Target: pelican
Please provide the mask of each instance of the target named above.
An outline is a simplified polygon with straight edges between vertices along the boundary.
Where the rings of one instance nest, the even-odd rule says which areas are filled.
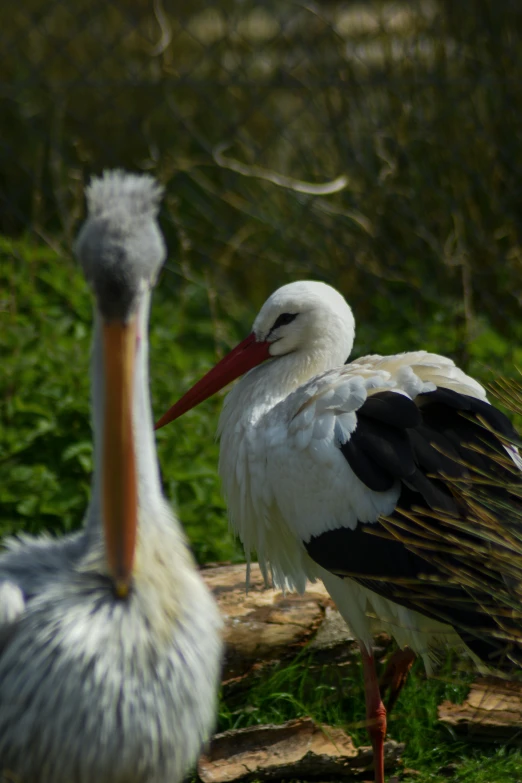
[[[216,605],[199,575],[180,526],[161,492],[153,432],[148,379],[148,318],[151,292],[167,251],[156,219],[162,191],[152,177],[113,171],[93,180],[87,190],[88,215],[76,242],[76,253],[95,297],[92,384],[95,465],[91,500],[81,532],[61,538],[21,536],[7,541],[0,559],[0,771],[17,783],[179,783],[194,764],[214,725],[221,653],[220,621]]]
[[[219,468],[233,529],[243,541],[248,561],[255,550],[264,573],[278,585],[304,591],[306,580],[321,579],[358,639],[363,659],[368,730],[374,748],[375,783],[384,782],[383,744],[386,732],[386,711],[380,695],[372,652],[372,630],[387,630],[401,647],[422,655],[429,670],[439,648],[447,643],[464,647],[473,658],[500,668],[509,658],[522,659],[520,646],[507,643],[494,617],[495,600],[484,583],[482,594],[467,592],[463,567],[459,578],[459,550],[446,555],[451,567],[443,568],[444,556],[433,547],[413,548],[390,534],[385,521],[418,508],[433,516],[443,513],[455,520],[465,512],[453,485],[473,470],[490,471],[511,480],[520,475],[520,458],[511,443],[517,436],[509,421],[487,401],[484,388],[443,356],[418,351],[389,356],[367,356],[344,365],[351,352],[355,333],[354,315],[344,298],[329,285],[305,280],[283,286],[270,296],[254,321],[252,332],[158,421],[157,428],[167,424],[246,372],[225,399],[219,425],[221,440]],[[503,467],[495,456],[483,453],[487,447],[506,455],[509,467]],[[501,582],[503,575],[493,561],[488,567]]]

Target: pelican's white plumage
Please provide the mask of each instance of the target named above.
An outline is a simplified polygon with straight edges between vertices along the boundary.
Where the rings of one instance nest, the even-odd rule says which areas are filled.
[[[161,190],[151,177],[113,172],[93,181],[88,191],[89,215],[77,241],[76,252],[96,298],[92,375],[95,468],[92,495],[82,531],[60,539],[24,536],[5,542],[7,548],[0,556],[0,770],[18,783],[180,783],[195,762],[214,725],[221,652],[220,621],[216,606],[197,570],[179,524],[162,496],[153,434],[148,381],[148,318],[151,292],[166,253],[157,218]]]

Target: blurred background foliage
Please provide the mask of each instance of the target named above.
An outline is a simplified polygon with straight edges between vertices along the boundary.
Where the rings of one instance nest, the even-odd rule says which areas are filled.
[[[160,220],[169,244],[169,260],[154,299],[151,340],[152,386],[155,412],[160,413],[248,329],[260,304],[277,285],[307,276],[334,284],[352,303],[358,323],[355,354],[425,348],[450,355],[484,382],[499,374],[511,376],[522,363],[522,185],[522,7],[517,0],[425,0],[368,2],[255,0],[59,0],[4,0],[0,6],[0,433],[0,533],[29,529],[69,530],[80,523],[88,494],[92,458],[88,397],[89,295],[71,256],[71,246],[84,209],[83,188],[90,175],[115,166],[154,172],[168,189]],[[178,507],[200,561],[240,557],[226,530],[225,512],[216,477],[218,398],[157,436],[165,488]]]

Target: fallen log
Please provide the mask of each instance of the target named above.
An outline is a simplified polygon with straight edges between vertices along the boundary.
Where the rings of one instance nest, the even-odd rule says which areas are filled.
[[[372,751],[370,746],[355,747],[352,740],[342,729],[317,724],[308,717],[278,725],[266,725],[226,732],[214,736],[208,753],[201,757],[198,766],[198,775],[204,783],[235,783],[239,781],[270,781],[286,779],[302,780],[355,779],[370,771],[372,763]],[[391,740],[385,743],[385,763],[387,768],[396,765],[404,746]]]

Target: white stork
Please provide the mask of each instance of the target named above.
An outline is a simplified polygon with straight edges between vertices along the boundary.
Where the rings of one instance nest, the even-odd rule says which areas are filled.
[[[0,555],[0,777],[22,783],[180,783],[195,761],[214,724],[221,652],[220,621],[217,608],[195,566],[182,531],[161,492],[149,397],[148,368],[148,320],[151,291],[167,251],[156,219],[162,190],[151,177],[112,172],[94,180],[87,191],[88,215],[75,249],[95,297],[92,381],[95,466],[91,499],[83,531],[60,539],[26,536],[4,542],[8,549]]]
[[[493,618],[483,609],[484,595],[471,598],[468,591],[439,566],[440,553],[426,549],[417,552],[386,533],[383,518],[417,507],[458,517],[461,508],[448,479],[462,477],[469,468],[500,470],[495,459],[484,455],[485,443],[507,454],[499,439],[483,426],[484,422],[509,439],[517,436],[507,419],[486,400],[485,389],[447,358],[421,351],[383,357],[374,354],[344,365],[354,342],[354,319],[350,307],[339,293],[324,283],[303,281],[284,286],[269,297],[254,321],[253,331],[159,420],[157,428],[173,420],[245,372],[249,371],[227,396],[220,420],[221,449],[219,467],[233,528],[243,542],[248,560],[255,550],[266,577],[270,572],[276,584],[304,591],[306,579],[321,579],[360,642],[364,669],[368,727],[374,750],[376,783],[384,781],[383,743],[386,731],[386,712],[380,696],[372,653],[372,632],[380,628],[392,633],[398,643],[422,655],[428,667],[436,649],[445,643],[464,645],[474,658],[498,665],[498,653],[507,647]],[[495,597],[486,595],[490,609]]]

